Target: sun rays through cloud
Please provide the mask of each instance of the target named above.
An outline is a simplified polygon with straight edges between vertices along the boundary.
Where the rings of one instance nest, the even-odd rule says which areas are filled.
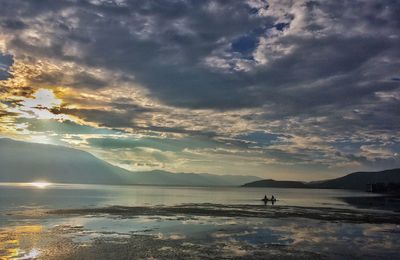
[[[286,1],[197,1],[187,0],[157,5],[154,1],[144,5],[139,1],[85,1],[73,4],[69,1],[60,1],[56,4],[45,1],[48,5],[13,0],[4,2],[7,8],[0,10],[0,136],[69,146],[88,151],[111,163],[130,170],[162,169],[177,172],[203,172],[240,174],[249,171],[257,175],[277,178],[318,179],[335,176],[344,171],[392,168],[400,166],[399,67],[400,54],[398,41],[400,36],[397,2],[336,1],[332,2]]]
[[[63,119],[63,117],[56,115],[51,112],[51,109],[59,108],[63,100],[57,98],[52,90],[46,89],[39,89],[34,93],[32,98],[25,98],[19,103],[21,111],[32,112],[35,117],[39,119]]]

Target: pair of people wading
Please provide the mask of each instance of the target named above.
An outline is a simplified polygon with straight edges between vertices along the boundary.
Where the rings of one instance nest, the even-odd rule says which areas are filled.
[[[276,199],[273,194],[269,200],[266,194],[262,200],[264,203],[266,205],[268,201],[271,201],[272,205],[276,202]]]

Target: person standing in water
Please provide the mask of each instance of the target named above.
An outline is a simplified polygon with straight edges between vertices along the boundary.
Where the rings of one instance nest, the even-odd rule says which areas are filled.
[[[265,195],[263,199],[262,200],[264,203],[264,205],[267,205],[268,199],[266,195]]]

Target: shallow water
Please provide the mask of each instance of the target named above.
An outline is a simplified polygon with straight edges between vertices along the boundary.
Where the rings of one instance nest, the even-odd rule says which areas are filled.
[[[304,218],[255,218],[233,217],[195,216],[143,216],[131,218],[123,218],[108,216],[75,216],[67,218],[49,218],[20,225],[0,229],[0,256],[27,258],[32,256],[53,259],[94,259],[142,259],[146,258],[169,259],[204,259],[223,258],[251,259],[288,258],[319,259],[323,258],[336,259],[360,258],[367,259],[397,259],[399,249],[400,229],[398,225],[390,224],[361,224],[320,221]]]
[[[78,185],[72,184],[53,184],[46,186],[35,186],[24,184],[0,184],[0,257],[26,259],[32,258],[57,259],[141,259],[146,258],[169,259],[201,259],[228,258],[248,259],[293,258],[318,259],[323,258],[344,259],[348,258],[395,259],[400,251],[398,242],[400,238],[400,216],[393,212],[389,216],[384,211],[359,210],[339,198],[372,196],[368,193],[339,190],[325,190],[228,187],[224,188],[186,187]],[[276,205],[263,206],[261,199],[265,194],[279,198]],[[42,216],[34,212],[46,212]]]

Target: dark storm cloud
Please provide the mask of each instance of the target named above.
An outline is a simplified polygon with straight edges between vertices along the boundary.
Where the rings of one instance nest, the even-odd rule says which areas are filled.
[[[95,76],[85,72],[80,72],[69,75],[62,71],[57,72],[44,72],[37,76],[30,79],[30,84],[41,85],[47,85],[59,86],[59,85],[78,88],[86,88],[95,89],[104,87],[109,84],[103,79],[98,78]]]
[[[56,114],[62,113],[63,114],[68,114],[73,115],[86,120],[90,122],[96,122],[103,126],[111,127],[116,128],[121,128],[128,127],[132,126],[132,122],[135,117],[135,114],[130,113],[126,111],[118,112],[114,111],[110,111],[99,109],[80,109],[64,108],[59,109],[51,111]]]
[[[12,40],[10,47],[47,57],[54,57],[81,62],[90,65],[101,66],[133,74],[137,82],[142,84],[167,103],[191,107],[224,107],[251,106],[250,101],[241,102],[237,99],[241,87],[246,87],[246,80],[239,75],[229,75],[213,72],[201,66],[202,59],[226,43],[220,43],[222,38],[231,39],[246,33],[261,24],[267,23],[270,19],[257,17],[249,12],[249,6],[241,1],[229,2],[221,1],[214,5],[196,1],[150,1],[144,4],[140,1],[130,1],[123,7],[110,4],[102,4],[96,5],[81,1],[74,5],[65,1],[55,5],[54,2],[40,1],[27,2],[18,4],[13,1],[6,4],[4,16],[12,16],[17,13],[36,26],[49,26],[44,35],[50,42],[50,46],[42,46],[17,36]],[[84,53],[84,57],[71,57],[63,52],[63,47],[76,42]],[[70,7],[72,13],[67,18],[60,15],[41,18],[44,14],[61,12]],[[71,25],[70,17],[78,20],[77,25]]]
[[[348,154],[344,154],[338,153],[338,155],[343,157],[349,160],[350,161],[354,161],[359,163],[362,165],[364,165],[370,169],[376,170],[389,169],[399,167],[400,162],[400,158],[399,156],[390,158],[374,158],[372,159],[365,156],[360,155]]]
[[[328,38],[319,40],[311,39],[290,39],[298,43],[297,50],[285,57],[274,62],[268,70],[259,71],[253,78],[256,84],[252,89],[254,97],[257,97],[256,102],[274,105],[273,109],[277,116],[291,116],[305,113],[318,114],[316,108],[333,105],[339,108],[357,103],[362,103],[366,97],[373,96],[376,91],[386,91],[398,88],[399,84],[379,78],[374,79],[368,75],[368,61],[384,51],[395,46],[395,40],[384,41],[377,39],[366,40],[361,37],[355,37],[351,39],[341,39],[339,35]]]
[[[1,20],[1,27],[5,29],[14,30],[19,30],[24,29],[28,27],[25,23],[20,20],[12,19],[4,19],[6,20]]]
[[[396,82],[381,83],[381,78],[367,77],[374,68],[371,59],[380,55],[394,60],[400,57],[397,38],[390,38],[389,32],[395,35],[400,31],[396,27],[398,19],[394,12],[399,9],[397,2],[388,1],[385,5],[360,3],[307,3],[305,13],[309,15],[316,10],[324,11],[343,26],[356,26],[360,24],[371,27],[371,31],[385,27],[386,34],[344,35],[336,32],[320,37],[305,37],[301,35],[287,35],[275,43],[294,47],[293,52],[264,66],[257,66],[250,71],[237,71],[233,73],[218,71],[202,65],[203,59],[225,46],[232,46],[233,50],[246,51],[254,49],[259,39],[248,34],[260,27],[266,36],[266,30],[276,27],[279,31],[291,26],[290,21],[286,23],[276,23],[272,13],[266,17],[258,16],[246,1],[217,1],[213,2],[191,1],[129,1],[121,3],[80,1],[76,2],[61,1],[56,4],[52,1],[37,1],[25,2],[13,1],[5,3],[4,16],[20,17],[39,26],[47,24],[50,28],[46,34],[50,41],[50,46],[35,45],[18,36],[11,42],[11,48],[17,48],[43,55],[77,61],[94,66],[100,66],[132,74],[136,82],[143,85],[164,102],[171,105],[196,108],[214,108],[221,109],[259,106],[265,104],[281,107],[283,102],[288,115],[332,103],[343,106],[343,96],[354,96],[349,103],[360,102],[364,96],[370,95],[379,89],[386,90],[398,87]],[[107,83],[82,74],[75,79],[88,87],[102,87]],[[75,57],[70,56],[62,50],[74,43],[85,54]],[[349,17],[337,11],[346,8],[361,12],[360,16],[356,13]],[[315,21],[306,21],[305,30],[315,31]],[[341,78],[319,84],[315,81],[336,76]],[[315,84],[312,89],[298,89],[307,84]],[[387,14],[383,17],[376,17],[384,7]],[[371,85],[362,89],[356,85],[367,82]],[[394,64],[389,62],[387,70],[394,70]],[[58,14],[44,18],[50,11]],[[326,24],[320,22],[318,29],[322,30]]]
[[[56,114],[68,114],[77,116],[90,122],[98,123],[102,126],[121,129],[122,128],[132,128],[138,131],[147,132],[168,133],[172,133],[196,136],[203,136],[211,138],[217,135],[213,130],[191,130],[177,125],[173,127],[153,125],[149,123],[145,125],[138,125],[135,120],[139,119],[149,117],[149,113],[155,113],[159,112],[166,113],[166,111],[161,111],[145,108],[130,104],[122,104],[117,102],[114,107],[120,109],[119,111],[110,111],[99,109],[73,109],[67,108],[53,109],[52,112]]]
[[[342,151],[333,156],[334,150],[299,149],[294,152],[268,147],[282,141],[277,137],[318,136],[333,143],[342,136],[347,136],[349,143],[374,137],[384,147],[383,136],[396,136],[400,128],[400,83],[399,78],[400,56],[400,5],[398,1],[241,1],[156,0],[146,1],[60,1],[42,0],[26,1],[4,0],[0,12],[0,29],[9,36],[5,48],[17,56],[51,59],[103,70],[111,73],[106,75],[83,71],[76,73],[48,72],[31,79],[32,84],[49,84],[97,90],[128,81],[145,89],[150,97],[166,106],[192,110],[209,109],[218,112],[245,109],[261,109],[263,113],[244,115],[240,118],[254,128],[245,133],[226,133],[237,148],[265,147],[267,156],[293,162],[325,160],[330,154],[339,161],[348,160],[368,165],[367,161],[380,165],[380,161],[399,161],[391,158],[373,159],[362,154],[350,156]],[[138,120],[156,114],[166,115],[173,110],[160,110],[135,104],[129,99],[110,100],[105,109],[62,108],[60,112],[73,115],[104,126],[217,138],[222,133],[214,126],[209,129],[184,126],[177,124],[138,124]],[[267,126],[270,133],[260,132],[260,128]],[[181,120],[190,121],[192,114]],[[269,126],[268,122],[274,122],[275,126]]]

